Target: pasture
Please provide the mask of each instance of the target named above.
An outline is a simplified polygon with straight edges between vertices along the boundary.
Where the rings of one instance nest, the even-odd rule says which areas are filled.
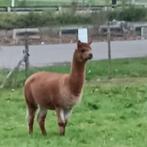
[[[108,61],[94,61],[89,63],[87,69],[87,78],[85,86],[83,98],[80,104],[75,107],[66,131],[66,135],[63,137],[58,136],[58,131],[56,118],[54,112],[49,111],[47,116],[46,125],[48,135],[44,138],[41,134],[37,123],[35,121],[34,134],[31,136],[28,135],[26,121],[25,119],[26,113],[22,87],[24,79],[24,73],[21,71],[13,76],[11,81],[7,84],[5,89],[0,89],[0,147],[13,147],[17,146],[28,147],[43,147],[48,146],[55,147],[59,146],[64,147],[76,147],[74,146],[83,147],[147,147],[147,142],[146,138],[147,134],[147,67],[146,69],[147,61],[146,57],[141,59],[128,59],[112,60],[112,79],[107,79],[108,67]],[[64,65],[62,66],[40,68],[32,68],[30,73],[40,70],[44,70],[62,72],[69,72],[69,65]],[[2,70],[0,76],[0,82],[7,71]]]

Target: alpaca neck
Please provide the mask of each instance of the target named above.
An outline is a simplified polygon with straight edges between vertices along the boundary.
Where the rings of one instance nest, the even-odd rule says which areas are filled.
[[[79,96],[81,92],[83,85],[85,77],[85,63],[79,62],[78,62],[74,59],[73,58],[72,68],[71,66],[70,81],[70,87],[72,94],[76,95],[74,96]]]

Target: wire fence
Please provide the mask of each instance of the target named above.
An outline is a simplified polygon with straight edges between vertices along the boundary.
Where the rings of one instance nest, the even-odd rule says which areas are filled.
[[[78,26],[65,26],[67,27],[63,27],[57,28],[58,27],[48,28],[28,28],[20,29],[8,30],[4,30],[0,31],[0,44],[4,46],[13,45],[15,49],[15,53],[12,48],[11,51],[12,53],[5,55],[5,62],[10,62],[9,57],[10,59],[12,55],[14,59],[18,57],[18,55],[17,57],[18,52],[16,52],[16,45],[19,51],[19,57],[19,58],[16,63],[11,70],[8,70],[7,76],[0,82],[1,84],[1,88],[4,87],[11,76],[16,70],[17,72],[23,63],[25,70],[24,79],[26,75],[27,77],[29,65],[33,61],[36,57],[29,63],[29,46],[31,45],[38,45],[39,48],[42,48],[42,51],[38,53],[37,46],[35,48],[36,51],[31,52],[31,56],[33,52],[34,54],[38,56],[39,59],[42,59],[41,52],[47,52],[45,53],[49,52],[47,51],[49,47],[45,45],[46,49],[46,50],[43,50],[43,46],[42,47],[39,45],[60,44],[57,46],[53,46],[52,50],[56,49],[53,53],[50,49],[49,53],[53,55],[51,61],[55,57],[54,54],[59,54],[58,57],[58,62],[64,61],[59,59],[63,56],[65,56],[65,61],[67,60],[66,56],[70,56],[69,54],[69,50],[72,46],[74,50],[73,43],[74,45],[78,40],[78,29],[82,27]],[[103,50],[105,51],[105,56],[104,58],[108,59],[109,63],[108,77],[111,78],[111,58],[112,60],[111,51],[111,41],[126,40],[137,40],[146,39],[147,29],[145,24],[143,28],[145,29],[143,32],[142,27],[131,28],[127,23],[123,22],[109,22],[109,23],[105,25],[93,26],[85,26],[86,29],[87,27],[88,33],[88,38],[89,40],[93,40],[93,42],[104,42],[103,47],[105,46],[105,49],[104,49],[100,50],[103,52]],[[44,55],[43,59],[47,59],[42,62],[48,63],[47,62],[48,58],[49,57]],[[65,46],[63,46],[64,43],[69,44],[73,44],[71,45],[67,46],[69,49],[64,48]],[[4,52],[5,49],[3,47],[0,51],[0,53]],[[99,51],[95,49],[96,54]],[[22,45],[23,46],[18,46],[18,45]],[[143,33],[145,34],[143,37]],[[107,47],[107,52],[106,50]],[[65,50],[67,51],[62,51]]]
[[[102,0],[97,0],[99,1],[95,0],[1,0],[0,2],[0,6],[4,6],[9,7],[13,4],[11,3],[14,3],[14,6],[24,6],[22,7],[27,6],[44,6],[59,5],[57,6],[62,5],[70,5],[71,3],[75,3],[85,5],[89,4],[88,5],[104,4],[106,4],[106,2]]]
[[[30,45],[41,44],[50,44],[69,43],[75,43],[78,39],[78,29],[81,28],[87,28],[88,32],[88,37],[94,41],[98,42],[101,41],[107,41],[108,24],[102,25],[98,24],[94,26],[91,25],[87,26],[76,25],[78,26],[51,27],[37,28],[25,28],[21,29],[5,30],[1,30],[0,33],[0,44],[3,45],[23,45],[25,40],[25,36],[26,32],[28,36],[28,41]],[[147,23],[129,23],[122,21],[117,22],[114,21],[110,23],[111,39],[112,40],[131,40],[146,39],[147,37]]]

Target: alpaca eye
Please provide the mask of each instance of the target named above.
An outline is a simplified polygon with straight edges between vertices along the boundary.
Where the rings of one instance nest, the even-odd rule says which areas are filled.
[[[86,51],[83,49],[80,51],[83,53]]]

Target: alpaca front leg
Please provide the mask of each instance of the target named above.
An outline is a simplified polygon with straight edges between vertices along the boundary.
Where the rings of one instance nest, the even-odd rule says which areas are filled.
[[[65,125],[66,126],[68,122],[69,118],[71,114],[71,109],[64,109],[64,113]]]
[[[65,135],[65,128],[66,124],[64,114],[64,110],[62,109],[56,109],[57,116],[58,120],[58,123],[60,135]]]
[[[69,110],[60,109],[56,109],[56,111],[58,119],[58,123],[59,127],[60,135],[65,135],[65,130],[68,120],[70,112]]]

